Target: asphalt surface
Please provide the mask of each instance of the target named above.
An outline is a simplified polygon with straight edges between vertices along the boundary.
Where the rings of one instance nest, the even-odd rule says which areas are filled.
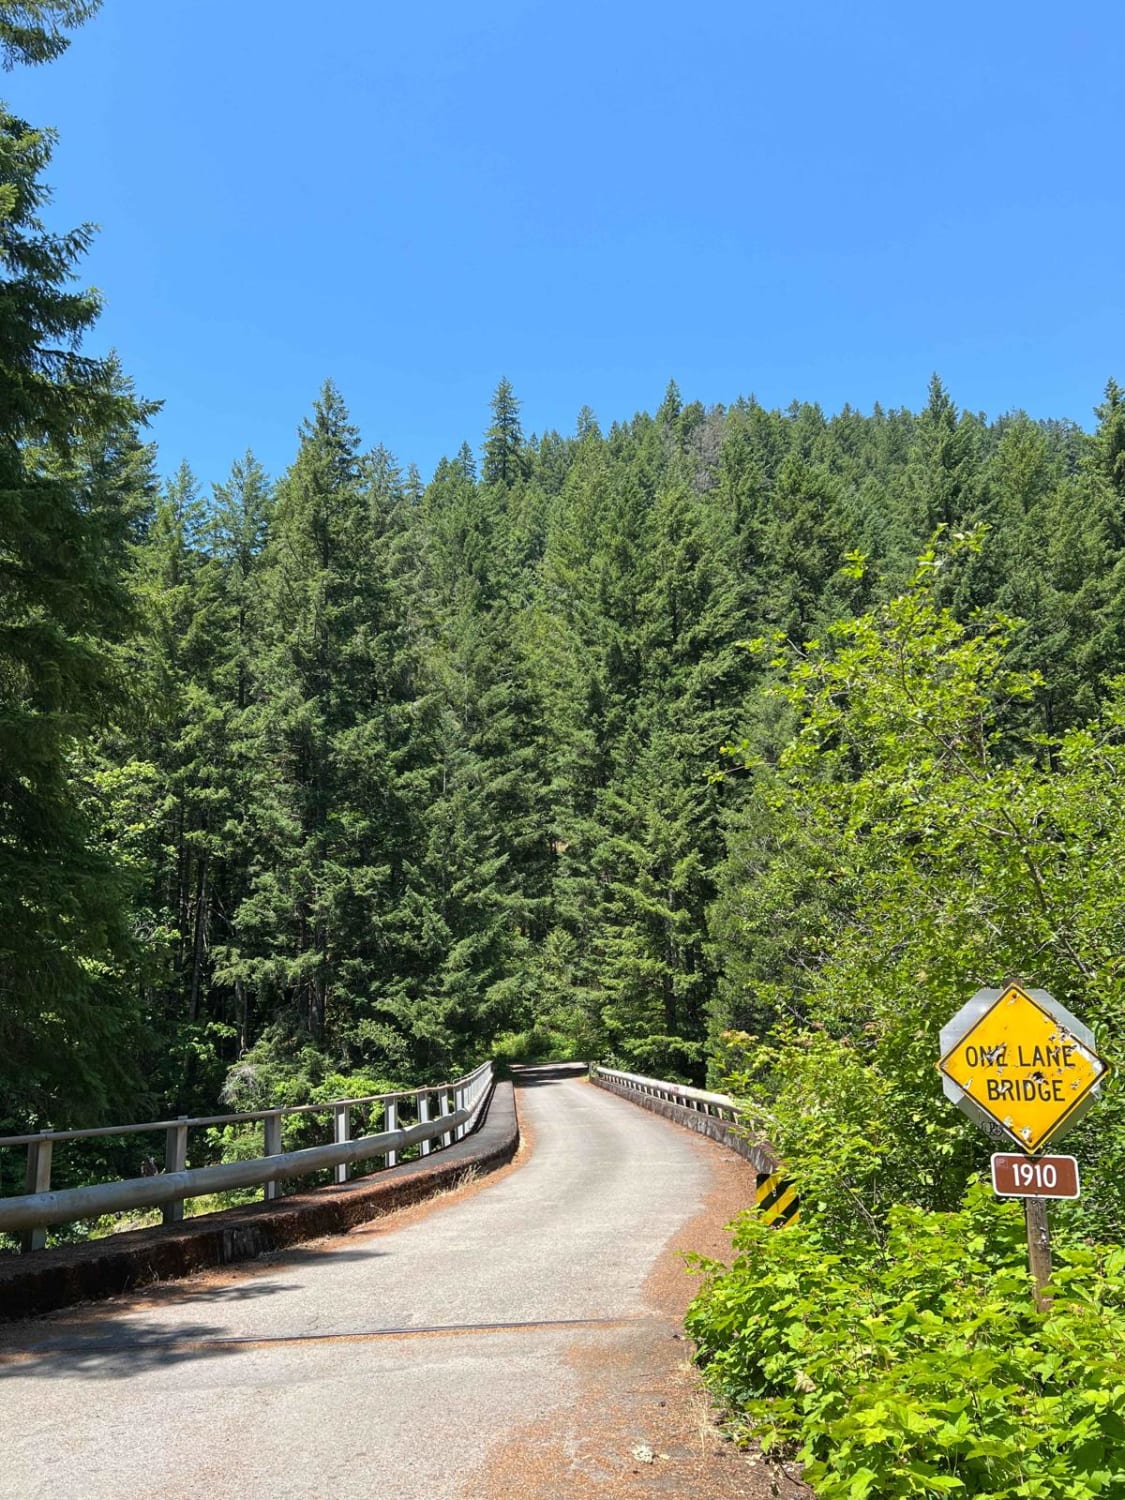
[[[528,1074],[516,1097],[535,1144],[527,1160],[500,1178],[393,1228],[355,1233],[228,1274],[167,1286],[125,1301],[93,1304],[0,1330],[0,1496],[23,1500],[137,1500],[142,1497],[273,1500],[350,1495],[445,1500],[474,1491],[473,1475],[527,1426],[546,1422],[581,1398],[582,1360],[612,1374],[616,1343],[653,1316],[642,1287],[667,1240],[696,1212],[710,1186],[709,1162],[686,1132],[559,1069]]]

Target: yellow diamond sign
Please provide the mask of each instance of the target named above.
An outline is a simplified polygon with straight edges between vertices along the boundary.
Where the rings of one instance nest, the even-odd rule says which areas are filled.
[[[971,1002],[951,1026],[964,1016],[968,1028],[951,1044],[945,1031],[942,1045],[948,1047],[938,1067],[959,1093],[955,1100],[973,1117],[983,1115],[1029,1154],[1036,1153],[1061,1130],[1108,1072],[1108,1066],[1094,1051],[1092,1034],[1042,990],[1033,994],[1012,983],[1002,991],[981,991],[974,1015]]]

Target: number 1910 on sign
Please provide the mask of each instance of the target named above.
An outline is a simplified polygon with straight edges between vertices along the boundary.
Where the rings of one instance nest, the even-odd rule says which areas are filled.
[[[1045,1156],[1034,1158],[1015,1153],[998,1153],[991,1156],[993,1189],[998,1196],[1076,1199],[1080,1196],[1078,1164],[1074,1156]]]

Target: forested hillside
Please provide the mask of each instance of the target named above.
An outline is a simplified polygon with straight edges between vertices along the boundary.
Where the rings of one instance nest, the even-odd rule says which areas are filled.
[[[1026,728],[1052,734],[1097,713],[1119,665],[1123,399],[1111,385],[1091,439],[1074,426],[961,414],[936,379],[923,411],[826,416],[813,405],[770,413],[748,398],[705,412],[669,388],[658,411],[601,429],[585,411],[573,436],[524,437],[511,387],[499,385],[479,464],[467,443],[425,485],[381,448],[365,448],[339,392],[326,384],[301,429],[292,467],[273,483],[248,454],[211,488],[184,466],[165,484],[125,393],[114,398],[114,428],[101,425],[61,458],[22,447],[27,491],[67,497],[49,545],[65,561],[96,518],[100,578],[68,580],[65,601],[5,598],[7,715],[37,773],[36,840],[8,796],[9,845],[43,872],[10,893],[25,915],[4,923],[15,1016],[6,1093],[32,1116],[84,1109],[194,1107],[216,1099],[235,1064],[240,1087],[289,1065],[406,1079],[461,1067],[505,1033],[539,1027],[543,1041],[655,1071],[703,1077],[707,1035],[784,1008],[796,931],[817,920],[824,893],[813,863],[781,913],[769,908],[756,838],[761,800],[727,749],[748,737],[769,756],[786,738],[789,715],[767,692],[779,672],[751,641],[775,631],[798,652],[834,622],[900,590],[936,527],[950,536],[983,526],[979,544],[947,557],[938,592],[963,623],[992,603],[1026,619],[1007,645],[1008,664],[1043,673],[1025,705]],[[46,587],[54,564],[41,559],[20,576]]]
[[[76,353],[98,301],[75,287],[89,231],[57,232],[40,222],[51,138],[7,113],[0,118],[4,296],[0,340],[0,1130],[263,1104],[348,1075],[404,1084],[449,1074],[489,1052],[573,1054],[700,1081],[749,1067],[749,1036],[860,1037],[928,1067],[933,1017],[954,1011],[974,982],[1033,968],[1069,998],[1078,982],[1115,986],[1120,945],[1050,905],[1094,842],[1115,834],[1116,676],[1125,666],[1125,394],[1110,381],[1092,425],[963,412],[936,376],[919,410],[768,410],[748,394],[706,409],[669,384],[656,411],[604,422],[583,408],[571,432],[524,433],[517,394],[505,379],[482,400],[482,435],[456,435],[430,482],[390,452],[394,433],[358,433],[331,381],[310,402],[285,473],[268,476],[248,452],[223,477],[176,470],[146,440],[146,406],[117,362]],[[1025,931],[1019,873],[966,840],[982,785],[1004,818],[1034,794],[1103,821],[1050,842],[1066,869],[1029,862],[1029,840],[1051,820],[1037,803],[1007,833],[1042,920]],[[42,26],[0,28],[9,60],[40,61],[90,6],[23,6]],[[925,1017],[900,999],[926,988]]]

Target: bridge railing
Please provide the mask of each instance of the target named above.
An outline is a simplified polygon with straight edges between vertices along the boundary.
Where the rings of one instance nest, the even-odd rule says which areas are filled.
[[[672,1082],[591,1064],[590,1075],[594,1083],[700,1133],[722,1142],[752,1163],[760,1178],[769,1176],[777,1169],[777,1158],[769,1141],[752,1138],[737,1102],[728,1095],[715,1093]]]
[[[403,1152],[416,1145],[422,1157],[453,1143],[474,1128],[492,1090],[492,1061],[451,1082],[398,1092],[249,1112],[147,1122],[139,1124],[0,1137],[0,1148],[27,1148],[25,1194],[0,1198],[0,1232],[20,1234],[22,1249],[42,1249],[48,1227],[116,1212],[161,1207],[165,1224],[182,1220],[187,1198],[261,1185],[266,1199],[276,1198],[282,1181],[332,1169],[336,1183],[347,1182],[350,1166],[379,1157],[392,1167]],[[51,1191],[51,1173],[56,1143],[162,1132],[165,1140],[164,1169],[145,1176]],[[257,1122],[263,1125],[263,1154],[253,1159],[186,1168],[190,1130]],[[282,1151],[282,1120],[301,1114],[330,1115],[334,1137],[330,1144]],[[351,1138],[351,1111],[374,1105],[383,1105],[385,1128],[378,1133]]]
[[[603,1078],[625,1092],[666,1101],[696,1112],[733,1123],[738,1121],[738,1106],[730,1096],[710,1092],[679,1084],[591,1064],[590,1073],[592,1077]]]

